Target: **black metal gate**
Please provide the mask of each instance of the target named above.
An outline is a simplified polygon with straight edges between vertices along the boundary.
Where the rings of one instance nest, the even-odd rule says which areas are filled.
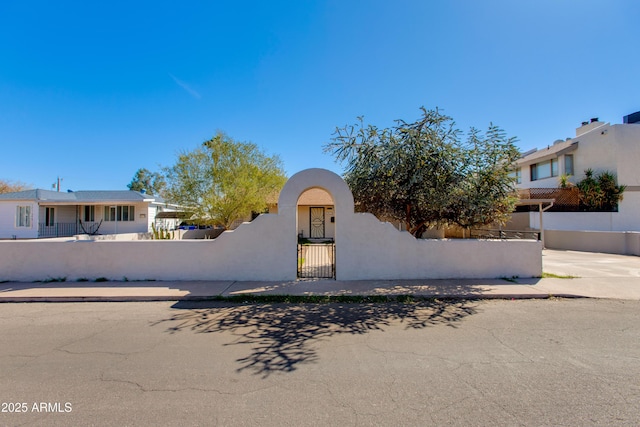
[[[297,273],[298,278],[335,278],[335,243],[308,243],[306,244],[298,244],[298,255],[297,259],[298,265]]]

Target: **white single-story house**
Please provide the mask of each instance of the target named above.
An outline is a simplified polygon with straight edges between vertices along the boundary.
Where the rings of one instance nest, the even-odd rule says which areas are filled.
[[[174,229],[180,219],[175,216],[168,218],[158,218],[159,213],[177,211],[177,207],[166,203],[161,197],[134,191],[78,191],[60,192],[38,189],[0,194],[0,239],[30,239],[50,237],[65,237],[82,234],[105,234],[144,233],[152,231],[152,224],[167,229]]]

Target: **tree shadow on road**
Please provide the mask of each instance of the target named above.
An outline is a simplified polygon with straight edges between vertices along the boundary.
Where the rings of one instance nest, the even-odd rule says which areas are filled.
[[[170,317],[153,324],[167,324],[169,333],[188,331],[196,333],[230,333],[237,337],[236,341],[225,345],[251,345],[251,354],[236,360],[241,365],[237,371],[247,371],[266,377],[273,372],[292,372],[302,364],[315,362],[319,357],[313,343],[332,336],[342,334],[360,335],[398,325],[408,329],[419,329],[437,325],[455,327],[458,322],[477,312],[477,302],[470,300],[424,300],[408,303],[397,302],[373,304],[336,303],[322,304],[235,304],[227,302],[198,302],[180,301],[172,307],[180,310]]]

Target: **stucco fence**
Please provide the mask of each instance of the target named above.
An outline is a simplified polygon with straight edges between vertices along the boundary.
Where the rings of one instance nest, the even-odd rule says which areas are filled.
[[[545,247],[550,249],[571,250],[640,256],[640,233],[637,229],[636,219],[637,210],[630,212],[627,205],[624,212],[544,212],[544,219]],[[540,230],[540,217],[539,212],[524,212],[514,214],[511,223],[504,227],[515,230]],[[625,201],[632,198],[625,195]],[[636,192],[631,194],[636,197]],[[632,216],[633,222],[629,220]]]
[[[40,239],[38,240],[42,242],[68,242],[77,240],[86,241],[129,241],[154,240],[154,235],[150,232],[145,233],[125,233],[97,235],[78,235],[67,237],[63,237]],[[192,240],[215,239],[225,230],[220,228],[214,228],[212,229],[201,229],[187,230],[179,229],[168,231],[171,240]]]
[[[335,205],[336,280],[487,278],[512,277],[539,277],[542,273],[541,242],[530,240],[513,241],[417,239],[368,213],[354,213],[353,197],[346,183],[335,173],[321,169],[309,169],[296,174],[287,181],[278,199],[278,214],[262,214],[252,222],[243,224],[233,231],[226,231],[214,240],[139,241],[86,241],[56,242],[34,241],[0,241],[0,280],[30,281],[62,278],[69,280],[105,278],[113,280],[221,280],[256,281],[291,281],[297,278],[298,198],[309,188],[320,188],[330,193]]]
[[[635,255],[640,256],[640,232],[595,231],[555,230],[545,230],[545,246],[550,249],[570,250],[628,255]]]
[[[0,241],[0,280],[27,281],[62,279],[69,281],[103,278],[111,280],[222,280],[255,281],[295,281],[297,274],[297,240],[296,227],[285,215],[268,213],[223,234],[213,240],[150,240]],[[542,272],[541,242],[531,240],[505,241],[496,240],[416,239],[408,233],[396,230],[391,224],[379,222],[372,214],[352,214],[350,232],[336,237],[336,278],[340,280],[409,279],[484,278],[513,277],[539,277]]]
[[[286,245],[258,243],[248,232],[242,238],[224,233],[218,239],[186,241],[77,241],[73,242],[9,241],[0,242],[0,280],[19,281],[37,281],[63,278],[68,281],[103,278],[111,280],[205,280],[282,281],[296,280],[297,256],[295,240]],[[419,240],[414,239],[411,249],[394,252],[396,245],[385,245],[381,241],[376,242],[377,250],[361,250],[349,254],[347,248],[336,245],[336,276],[342,280],[404,279],[481,278],[514,277],[538,277],[542,271],[539,241]],[[389,226],[392,232],[400,233]]]

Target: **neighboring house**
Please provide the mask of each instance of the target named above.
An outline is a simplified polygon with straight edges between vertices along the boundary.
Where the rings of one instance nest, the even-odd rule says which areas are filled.
[[[319,188],[311,188],[302,193],[298,201],[297,213],[298,215],[298,236],[303,238],[312,239],[335,239],[335,215],[333,199],[329,193]],[[274,202],[269,205],[269,213],[278,213],[277,204]]]
[[[0,194],[0,239],[28,239],[50,237],[66,237],[81,234],[104,234],[145,233],[151,231],[151,224],[168,229],[175,228],[177,219],[157,218],[159,212],[176,211],[176,207],[165,203],[162,198],[135,191],[87,191],[63,192],[35,189],[19,192]]]
[[[619,203],[617,212],[546,212],[544,218],[544,227],[548,229],[563,230],[624,231],[640,231],[640,174],[637,169],[640,162],[640,112],[623,117],[623,123],[612,125],[594,118],[577,128],[575,137],[557,141],[543,149],[528,151],[516,164],[517,185],[518,189],[559,188],[561,175],[570,175],[569,182],[576,183],[585,177],[584,171],[591,168],[595,173],[606,171],[614,173],[617,177],[618,184],[626,185],[623,201]],[[530,228],[539,228],[539,215],[531,211],[529,221]]]

